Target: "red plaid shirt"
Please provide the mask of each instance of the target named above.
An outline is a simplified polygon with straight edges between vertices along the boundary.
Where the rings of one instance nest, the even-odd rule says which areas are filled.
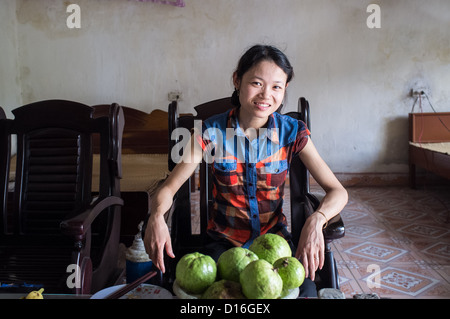
[[[213,179],[212,192],[214,200],[212,210],[208,224],[208,233],[214,238],[225,238],[237,246],[248,247],[256,237],[267,232],[278,232],[287,226],[286,218],[282,211],[285,181],[293,156],[297,156],[306,144],[310,133],[305,124],[288,116],[274,113],[269,117],[267,128],[259,130],[258,136],[250,141],[241,130],[237,118],[237,108],[210,118],[203,123],[203,138],[197,137],[205,153],[204,158],[212,164]]]

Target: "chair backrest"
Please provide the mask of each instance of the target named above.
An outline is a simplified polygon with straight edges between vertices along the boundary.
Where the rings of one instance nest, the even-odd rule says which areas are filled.
[[[167,141],[169,132],[168,125],[168,112],[159,109],[155,109],[150,113],[121,105],[124,114],[125,122],[124,132],[122,142],[122,154],[167,154],[169,149]],[[94,105],[94,118],[108,115],[110,105]],[[98,153],[99,147],[98,141],[94,139],[94,153]],[[176,100],[169,105],[177,105]]]
[[[316,206],[318,205],[314,196],[310,196],[309,172],[306,167],[300,159],[298,155],[292,159],[289,173],[289,177],[291,217],[291,233],[293,242],[297,243],[300,237],[301,231],[306,220],[307,214],[313,212],[311,205]],[[298,112],[290,112],[286,114],[304,122],[310,131],[311,129],[309,103],[303,96],[298,101]]]
[[[208,118],[214,115],[222,113],[227,111],[233,108],[234,107],[231,102],[231,97],[226,97],[228,98],[223,98],[204,103],[196,106],[194,108],[196,112],[196,119],[206,120]]]
[[[201,247],[206,236],[207,225],[209,217],[209,213],[213,203],[212,190],[211,164],[202,161],[199,171],[200,187],[200,234],[192,234],[190,208],[191,210],[191,202],[190,198],[191,190],[191,182],[187,181],[178,192],[177,196],[172,225],[177,225],[173,228],[172,235],[175,247],[179,244],[182,246]],[[301,230],[306,219],[306,209],[305,205],[308,205],[309,179],[308,171],[298,156],[292,160],[290,170],[290,179],[291,217],[291,231],[294,242],[298,242]],[[194,120],[204,120],[215,114],[222,113],[233,108],[229,98],[223,98],[199,105],[194,108],[198,114],[195,117],[191,115],[181,116],[177,118],[172,127],[184,127],[188,129],[192,129]],[[300,98],[298,102],[298,112],[290,112],[286,114],[309,125],[309,106],[308,101],[304,98]],[[169,111],[169,116],[175,117],[172,112]]]
[[[94,135],[98,135],[101,142],[100,178],[99,197],[106,197],[120,192],[119,182],[117,178],[120,173],[120,145],[110,145],[118,142],[114,126],[124,124],[109,122],[109,117],[93,118],[93,107],[74,102],[59,100],[50,100],[29,104],[13,110],[14,119],[0,119],[0,163],[1,191],[0,206],[2,210],[1,229],[1,235],[10,239],[30,236],[47,237],[61,234],[60,222],[81,212],[88,207],[92,199],[91,187],[92,181],[92,140]],[[11,164],[11,138],[16,134],[17,146],[16,162]],[[120,106],[113,104],[110,109],[112,115],[122,112]],[[15,178],[10,178],[10,169],[15,163],[16,169],[11,173]],[[8,180],[14,184],[13,189],[8,190]]]

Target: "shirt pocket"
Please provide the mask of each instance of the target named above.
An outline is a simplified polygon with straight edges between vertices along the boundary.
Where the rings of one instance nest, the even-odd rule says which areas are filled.
[[[237,162],[235,161],[230,161],[232,162],[226,161],[228,162],[214,162],[212,168],[212,172],[216,179],[220,185],[228,186],[232,186],[237,184],[238,183],[237,174]]]
[[[265,180],[267,185],[273,187],[280,187],[285,181],[287,175],[288,169],[288,165],[287,160],[283,160],[279,161],[275,161],[267,163],[261,168],[261,177]]]

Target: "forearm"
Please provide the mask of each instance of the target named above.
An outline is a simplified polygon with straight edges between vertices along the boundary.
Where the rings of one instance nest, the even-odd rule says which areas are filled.
[[[320,223],[322,227],[330,220],[342,211],[346,204],[348,200],[348,195],[346,190],[342,187],[337,187],[337,188],[329,190],[324,197],[319,206],[316,210],[313,215],[319,215],[315,217],[322,217],[318,219],[318,223]]]
[[[149,217],[161,217],[165,215],[169,211],[172,204],[174,195],[172,191],[168,188],[163,186],[157,190],[150,200],[150,212]]]
[[[167,213],[172,205],[173,199],[176,193],[179,189],[191,176],[194,172],[198,164],[194,163],[187,163],[181,162],[175,167],[169,176],[151,198],[150,201],[150,208],[151,206],[150,215],[152,217],[160,217]]]
[[[312,141],[308,139],[308,142],[300,154],[301,159],[313,177],[326,193],[315,213],[311,215],[317,223],[322,223],[322,226],[326,224],[329,220],[338,214],[345,206],[348,200],[348,193],[318,153]]]

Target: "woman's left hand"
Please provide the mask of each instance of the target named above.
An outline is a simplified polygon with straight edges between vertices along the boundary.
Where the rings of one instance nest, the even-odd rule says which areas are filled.
[[[324,239],[322,230],[323,226],[323,218],[320,214],[314,213],[306,221],[301,233],[295,256],[297,258],[301,261],[305,269],[305,276],[314,281],[315,277],[315,273],[318,268],[322,269],[324,262]]]

